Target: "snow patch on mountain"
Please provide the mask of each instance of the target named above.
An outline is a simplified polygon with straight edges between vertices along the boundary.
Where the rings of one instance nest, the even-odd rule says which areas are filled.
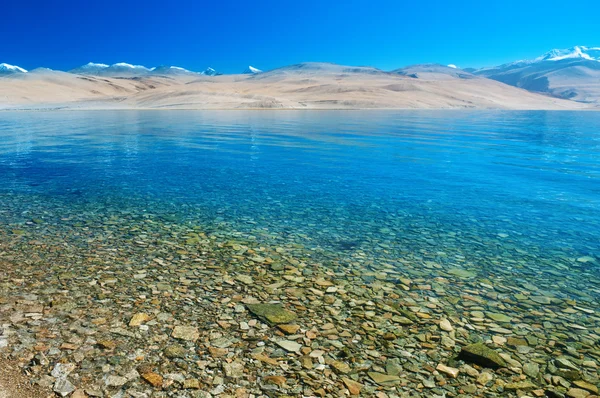
[[[99,63],[90,62],[87,64],[82,66],[81,68],[88,69],[90,69],[95,68],[93,69],[99,68],[97,69],[108,68],[109,66],[110,65]]]
[[[455,65],[453,64],[452,64],[448,64],[447,67],[455,69],[459,68]]]
[[[534,62],[549,61],[560,61],[566,59],[584,59],[589,60],[600,61],[600,48],[598,47],[575,46],[575,47],[567,49],[555,49],[550,51],[535,59]]]
[[[222,74],[216,71],[216,70],[211,67],[208,67],[207,69],[200,73],[203,75],[210,76],[217,76]]]
[[[144,70],[149,71],[150,69],[144,66],[140,65],[134,65],[122,62],[120,63],[116,63],[110,66],[113,68],[124,68],[133,69]]]
[[[248,66],[244,72],[242,73],[247,74],[255,74],[263,72],[263,71],[259,69],[252,66]]]
[[[0,63],[0,73],[27,73],[27,70],[15,65],[11,65],[6,63]]]

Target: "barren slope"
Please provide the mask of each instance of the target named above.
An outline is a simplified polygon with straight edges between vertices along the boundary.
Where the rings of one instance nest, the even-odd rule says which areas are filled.
[[[451,70],[417,66],[411,67],[411,73],[385,72],[372,68],[316,63],[304,63],[254,75],[232,75],[212,77],[200,76],[146,76],[131,78],[112,78],[43,71],[12,77],[0,77],[0,108],[78,108],[101,109],[119,108],[134,109],[160,108],[175,109],[233,109],[246,108],[329,109],[380,108],[473,108],[496,109],[586,109],[587,105],[533,93],[489,79]]]

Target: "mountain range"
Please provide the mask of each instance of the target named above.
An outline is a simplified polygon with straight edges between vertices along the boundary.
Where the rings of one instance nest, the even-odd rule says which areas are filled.
[[[531,91],[548,94],[558,98],[567,99],[590,103],[600,103],[600,47],[591,47],[577,46],[566,50],[552,50],[535,59],[518,61],[490,68],[485,68],[471,71],[474,75],[482,76]]]
[[[65,72],[39,68],[29,71],[14,65],[0,63],[0,108],[63,107],[103,108],[108,107],[141,108],[145,107],[192,108],[393,108],[502,108],[525,109],[565,109],[600,108],[600,47],[577,46],[566,50],[552,50],[534,59],[517,61],[494,67],[477,69],[461,69],[453,65],[427,64],[413,65],[389,71],[374,68],[311,62],[287,66],[264,72],[250,65],[239,74],[224,75],[210,67],[199,73],[175,66],[148,67],[123,63],[112,64],[90,63]]]

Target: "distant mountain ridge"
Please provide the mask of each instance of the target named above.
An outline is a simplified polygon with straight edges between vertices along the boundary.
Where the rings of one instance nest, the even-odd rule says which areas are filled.
[[[18,73],[27,73],[28,71],[20,67],[13,65],[12,65],[5,63],[1,63],[0,66],[0,75]]]
[[[261,70],[249,65],[242,73],[253,79],[262,80],[277,76],[281,79],[290,74],[313,74],[317,73],[326,75],[365,74],[381,75],[386,74],[395,74],[415,79],[434,80],[487,78],[530,91],[564,99],[596,104],[600,104],[600,47],[576,46],[566,49],[554,49],[532,59],[516,61],[497,66],[477,69],[469,68],[459,68],[452,64],[424,64],[412,65],[390,71],[384,71],[373,67],[363,66],[346,66],[330,63],[308,62],[285,66],[266,71]],[[90,62],[67,72],[74,74],[120,78],[138,78],[146,76],[201,76],[216,77],[224,74],[210,67],[200,72],[191,71],[182,67],[166,65],[151,68],[122,62],[111,65],[107,64]],[[26,69],[3,62],[0,66],[0,77],[17,77],[30,73]]]
[[[600,47],[575,46],[567,49],[558,49],[552,50],[534,59],[517,61],[489,68],[484,68],[472,71],[476,75],[485,77],[534,92],[544,93],[556,97],[590,103],[600,103]]]

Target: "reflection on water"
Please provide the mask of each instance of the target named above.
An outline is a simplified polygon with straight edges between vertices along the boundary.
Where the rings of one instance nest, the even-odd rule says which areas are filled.
[[[324,237],[312,243],[328,249],[327,231],[333,229],[347,241],[359,241],[363,233],[377,238],[377,227],[402,228],[404,239],[411,240],[410,232],[397,223],[397,214],[429,216],[442,230],[471,229],[489,237],[504,232],[517,236],[520,244],[590,254],[597,244],[600,219],[600,163],[598,159],[600,117],[594,113],[544,112],[319,112],[174,112],[137,112],[3,113],[0,126],[0,192],[34,193],[68,201],[100,201],[122,197],[133,207],[139,199],[144,206],[167,204],[196,206],[202,214],[177,214],[181,217],[223,218],[243,228],[248,217],[276,229],[281,227],[302,229],[307,235]]]

